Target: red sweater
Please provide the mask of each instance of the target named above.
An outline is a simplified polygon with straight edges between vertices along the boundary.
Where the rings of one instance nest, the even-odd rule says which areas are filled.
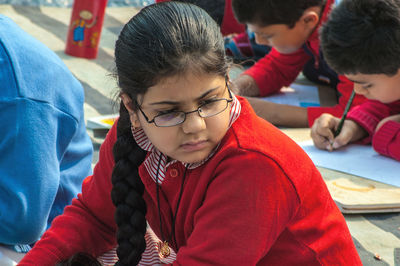
[[[311,58],[309,54],[302,48],[291,54],[281,54],[276,49],[272,48],[270,52],[265,57],[261,59],[249,69],[243,73],[252,77],[255,81],[260,90],[260,96],[266,96],[278,92],[282,87],[291,85],[305,65]],[[337,88],[341,96],[337,105],[333,107],[308,107],[308,122],[311,127],[315,119],[319,117],[322,113],[329,113],[337,117],[341,117],[344,111],[347,102],[351,94],[354,84],[344,77],[340,77],[340,82]],[[325,7],[318,26],[310,36],[305,44],[314,56],[316,63],[320,60],[319,52],[320,48],[319,31],[322,24],[327,20],[333,4],[335,0],[328,0]],[[363,102],[366,99],[360,95],[356,95],[352,105],[355,106]]]
[[[400,161],[400,123],[393,121],[386,122],[378,131],[375,131],[376,127],[380,121],[386,117],[398,114],[400,114],[400,101],[397,101],[390,104],[384,104],[378,101],[370,100],[352,109],[346,118],[353,120],[361,126],[368,132],[368,136],[362,141],[365,143],[370,143],[372,139],[373,148],[379,153],[383,155],[388,156]]]
[[[177,258],[173,265],[353,265],[361,265],[360,261],[344,219],[331,197],[324,182],[315,166],[299,146],[271,124],[257,117],[246,100],[239,97],[242,107],[241,114],[228,131],[213,156],[200,166],[187,170],[185,183],[176,223],[176,234],[177,243],[172,243],[172,247],[177,253]],[[115,125],[108,134],[100,150],[100,159],[94,170],[94,174],[85,180],[82,192],[65,211],[63,215],[56,218],[51,227],[37,244],[23,259],[19,265],[53,265],[56,261],[70,256],[78,251],[85,251],[97,256],[116,246],[115,234],[114,207],[110,199],[111,183],[110,178],[114,163],[111,149],[116,139],[116,130]],[[164,234],[169,235],[171,231],[171,218],[175,208],[183,176],[184,167],[179,161],[168,166],[164,180],[161,186],[160,197]],[[157,206],[155,183],[143,165],[138,169],[146,190],[144,196],[148,209],[147,220],[152,229],[160,238],[160,228]]]

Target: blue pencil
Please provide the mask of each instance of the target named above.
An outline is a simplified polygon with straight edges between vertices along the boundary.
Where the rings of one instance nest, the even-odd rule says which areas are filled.
[[[343,115],[335,132],[334,133],[334,137],[338,136],[339,135],[341,131],[345,120],[348,112],[349,110],[355,95],[355,91],[353,90],[351,95],[348,101],[344,111]]]

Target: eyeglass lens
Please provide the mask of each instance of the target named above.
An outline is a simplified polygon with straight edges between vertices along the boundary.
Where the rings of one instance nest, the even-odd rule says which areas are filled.
[[[204,118],[213,116],[219,114],[227,108],[229,100],[225,99],[218,99],[213,101],[206,103],[202,105],[196,110],[200,116]],[[154,117],[154,123],[158,126],[172,126],[177,125],[184,122],[187,114],[192,112],[184,112],[180,111],[178,112],[172,112]]]

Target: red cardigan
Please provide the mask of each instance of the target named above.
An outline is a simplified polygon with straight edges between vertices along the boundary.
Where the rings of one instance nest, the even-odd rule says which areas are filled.
[[[171,244],[177,252],[177,258],[173,265],[353,265],[362,265],[343,217],[332,199],[320,174],[312,162],[299,146],[271,124],[257,117],[247,101],[238,97],[242,105],[241,114],[228,131],[213,156],[201,166],[187,170],[186,179],[176,223],[176,242]],[[116,245],[115,235],[114,208],[110,198],[111,184],[110,178],[114,163],[111,149],[116,139],[116,130],[115,125],[108,134],[100,150],[100,159],[94,170],[94,174],[85,180],[82,192],[65,211],[63,215],[56,218],[51,227],[34,247],[23,259],[19,265],[53,265],[56,261],[70,256],[78,251],[85,251],[97,256],[112,248]],[[178,197],[185,166],[178,162],[168,166],[160,195],[164,234],[169,235],[171,231],[171,219]],[[155,184],[143,165],[138,169],[146,189],[144,197],[148,208],[147,220],[152,229],[160,237]]]
[[[364,103],[352,109],[346,118],[353,120],[361,126],[368,132],[368,136],[362,141],[365,143],[370,143],[372,139],[373,148],[380,154],[393,158],[400,161],[400,122],[391,121],[384,124],[379,130],[375,132],[377,124],[386,117],[398,114],[400,114],[400,101],[397,101],[390,104],[384,104],[378,101],[369,100]]]
[[[261,59],[249,69],[242,73],[252,77],[259,87],[261,96],[266,96],[278,92],[282,87],[291,85],[305,65],[311,58],[309,54],[302,48],[291,54],[281,54],[276,49],[272,48],[270,52],[265,57]],[[329,113],[337,117],[341,117],[344,111],[345,107],[353,89],[353,83],[344,77],[340,76],[340,81],[337,88],[341,96],[337,105],[333,107],[308,107],[308,121],[310,128],[316,119],[323,113]],[[328,0],[325,7],[318,26],[310,36],[306,43],[309,49],[313,54],[316,61],[319,61],[319,52],[320,48],[319,31],[322,24],[327,20],[333,4],[335,0]],[[351,106],[355,106],[363,102],[366,99],[360,95],[356,95]]]

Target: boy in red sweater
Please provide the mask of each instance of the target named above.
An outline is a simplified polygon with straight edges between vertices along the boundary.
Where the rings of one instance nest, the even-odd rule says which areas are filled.
[[[283,126],[302,127],[311,126],[316,118],[323,113],[329,113],[340,118],[353,88],[353,84],[343,77],[339,77],[325,62],[319,46],[319,28],[326,21],[333,6],[334,0],[254,0],[232,0],[233,10],[239,22],[247,24],[249,29],[254,32],[258,43],[272,46],[272,51],[246,71],[234,81],[236,93],[245,96],[266,96],[277,92],[284,86],[289,86],[302,70],[307,78],[314,81],[327,84],[338,89],[338,105],[331,107],[301,107],[278,104],[250,97],[250,102],[258,115],[275,124]],[[365,97],[358,95],[353,102],[354,106],[363,102]]]
[[[312,137],[315,144],[318,148],[331,150],[339,148],[351,142],[360,141],[367,143],[372,142],[375,151],[400,161],[400,26],[400,2],[391,0],[344,0],[332,13],[330,19],[323,28],[321,38],[323,51],[329,64],[336,70],[354,82],[354,89],[356,93],[364,96],[370,100],[350,110],[340,134],[335,138],[332,132],[338,127],[339,119],[329,114],[325,114],[318,118],[312,128]],[[372,50],[374,56],[370,55]]]

